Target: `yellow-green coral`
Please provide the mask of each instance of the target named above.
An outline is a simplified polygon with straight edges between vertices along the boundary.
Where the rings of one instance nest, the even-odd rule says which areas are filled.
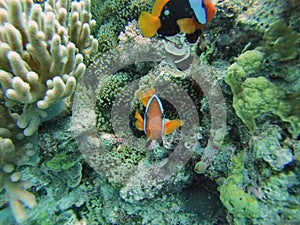
[[[255,118],[266,112],[272,112],[276,114],[279,110],[282,103],[279,101],[285,96],[285,92],[280,88],[274,85],[265,78],[263,77],[259,77],[257,78],[248,78],[242,83],[241,87],[241,91],[235,96],[236,100],[233,104],[233,106],[237,114],[252,132],[255,128]]]
[[[263,53],[257,50],[249,50],[240,55],[237,59],[237,64],[241,66],[247,75],[255,72],[261,68],[262,62],[264,58],[264,57]]]
[[[53,158],[45,163],[45,166],[50,169],[55,170],[66,170],[73,166],[75,163],[75,161],[70,158],[66,153],[59,153],[61,154],[56,154]]]
[[[263,58],[263,53],[257,50],[249,50],[251,51],[247,51],[242,54],[237,58],[237,62],[231,65],[227,70],[225,80],[228,85],[230,85],[232,91],[234,95],[238,94],[240,91],[240,86],[241,84],[248,75],[255,72],[259,70],[262,64]]]
[[[252,133],[256,127],[255,119],[264,113],[272,113],[280,117],[281,120],[288,122],[291,124],[295,137],[300,131],[300,118],[299,120],[300,111],[299,107],[300,91],[289,95],[287,91],[271,82],[266,78],[261,76],[253,78],[247,78],[251,74],[258,73],[263,61],[263,53],[256,50],[252,50],[244,53],[239,56],[236,63],[233,64],[228,68],[225,79],[226,83],[230,86],[233,93],[233,106],[237,114]]]
[[[239,153],[232,158],[232,168],[229,175],[219,189],[220,193],[220,198],[222,202],[227,209],[229,213],[233,215],[234,219],[234,223],[239,225],[242,224],[246,224],[247,219],[254,219],[260,217],[259,207],[257,199],[243,190],[243,178],[244,180],[243,174],[245,173],[244,164],[243,153]]]
[[[293,131],[296,137],[300,132],[300,127],[299,110],[297,107],[299,102],[295,104],[295,99],[299,100],[298,94],[295,98],[291,98],[283,89],[275,85],[263,77],[258,77],[256,78],[248,78],[242,83],[240,92],[234,96],[233,106],[237,114],[251,131],[255,131],[254,130],[256,126],[255,119],[264,113],[268,113],[269,112],[279,116],[281,120],[288,122],[291,124]],[[293,96],[298,93],[291,95]]]

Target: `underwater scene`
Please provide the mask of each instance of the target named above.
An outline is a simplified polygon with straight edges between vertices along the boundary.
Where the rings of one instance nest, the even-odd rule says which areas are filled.
[[[264,225],[300,225],[300,0],[66,0],[0,0],[0,225]]]

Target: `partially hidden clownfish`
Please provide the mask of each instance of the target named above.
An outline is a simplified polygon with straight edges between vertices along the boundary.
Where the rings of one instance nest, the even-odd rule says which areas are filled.
[[[186,37],[188,41],[192,43],[195,42],[200,34],[200,29],[204,27],[208,23],[212,20],[216,13],[216,9],[210,0],[155,0],[151,13],[143,11],[140,15],[138,20],[140,29],[145,37],[151,37],[158,33],[162,35],[169,36],[173,36],[178,33],[182,32],[186,33]]]
[[[170,120],[165,123],[165,118],[163,106],[161,101],[155,93],[155,88],[150,88],[148,90],[136,93],[138,98],[146,108],[144,114],[144,118],[137,112],[135,113],[136,123],[135,123],[138,130],[144,131],[145,134],[148,138],[147,147],[154,140],[161,144],[163,135],[167,135],[171,133],[178,128],[183,125],[183,121],[179,119]]]

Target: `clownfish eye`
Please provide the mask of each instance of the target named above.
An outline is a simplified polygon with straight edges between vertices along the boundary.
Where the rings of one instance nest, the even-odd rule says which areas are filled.
[[[165,16],[167,16],[171,13],[170,12],[169,10],[165,10],[164,13]]]

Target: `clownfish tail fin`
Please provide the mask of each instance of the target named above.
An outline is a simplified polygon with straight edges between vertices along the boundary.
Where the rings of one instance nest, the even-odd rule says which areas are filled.
[[[138,23],[143,35],[146,37],[151,37],[155,35],[157,31],[161,26],[161,22],[159,18],[159,17],[153,15],[147,12],[142,12],[139,17],[138,22]]]
[[[207,23],[211,21],[215,15],[216,13],[216,9],[212,2],[209,0],[203,0],[203,2],[206,8],[207,22]]]
[[[144,129],[143,124],[144,122],[142,116],[137,112],[135,112],[135,118],[137,119],[135,123],[136,126],[138,130],[139,130],[143,131]]]
[[[167,135],[171,133],[178,128],[183,125],[183,121],[179,119],[174,119],[176,120],[171,120],[166,122],[164,126],[165,126],[164,129],[164,135]]]

